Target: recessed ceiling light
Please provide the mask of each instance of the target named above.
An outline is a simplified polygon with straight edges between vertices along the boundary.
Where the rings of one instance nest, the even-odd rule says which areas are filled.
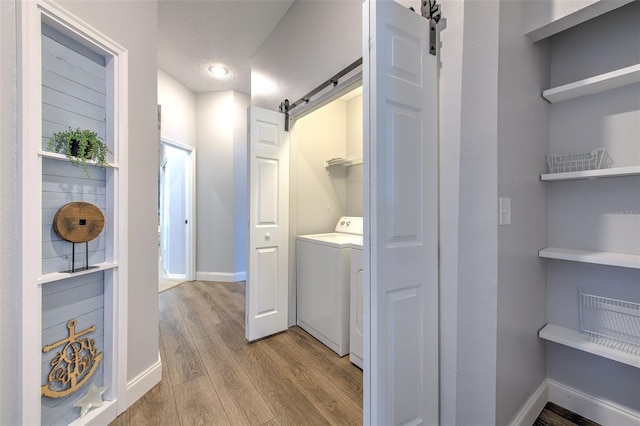
[[[225,67],[222,65],[214,65],[210,67],[209,68],[209,72],[214,76],[220,78],[227,76],[229,74],[229,70]]]

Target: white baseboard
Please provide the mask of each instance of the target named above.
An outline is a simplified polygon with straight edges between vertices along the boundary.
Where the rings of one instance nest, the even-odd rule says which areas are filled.
[[[167,274],[167,278],[170,279],[179,279],[186,280],[186,275],[184,274]]]
[[[548,386],[548,400],[578,414],[591,420],[604,425],[629,426],[636,426],[640,424],[640,413],[606,400],[598,399],[575,389],[569,387],[553,380],[547,378]]]
[[[549,401],[600,424],[622,426],[636,426],[640,424],[640,413],[606,400],[599,399],[550,379],[545,379],[541,385],[527,401],[511,423],[512,426],[527,426],[533,424],[545,405]]]
[[[127,383],[127,388],[126,409],[133,405],[136,401],[160,382],[162,378],[162,362],[158,351],[158,358],[156,362],[146,370],[140,374],[135,378]]]
[[[514,419],[510,424],[512,426],[529,426],[533,424],[548,401],[548,379],[545,379],[541,384],[525,403]]]
[[[228,282],[233,282],[242,281],[246,280],[246,273],[245,271],[233,273],[213,272],[208,272],[198,271],[196,274],[196,279],[199,281],[205,281]]]

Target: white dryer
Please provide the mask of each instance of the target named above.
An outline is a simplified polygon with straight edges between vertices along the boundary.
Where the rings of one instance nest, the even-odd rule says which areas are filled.
[[[351,289],[350,304],[350,361],[354,364],[363,369],[363,314],[364,308],[363,287],[364,279],[363,256],[362,243],[352,245],[351,256],[351,272],[350,285]]]
[[[353,244],[362,244],[362,217],[345,217],[340,218],[333,233],[329,233],[297,236],[296,245],[297,297],[297,324],[306,331],[339,355],[343,356],[349,354],[350,296],[350,266],[351,248]]]

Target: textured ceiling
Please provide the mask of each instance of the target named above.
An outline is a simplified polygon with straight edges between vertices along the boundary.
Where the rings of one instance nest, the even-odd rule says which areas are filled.
[[[250,94],[250,59],[262,44],[294,2],[294,0],[160,0],[159,4],[158,19],[158,67],[193,91],[200,92],[232,90]],[[208,71],[209,66],[222,62],[230,71],[230,76],[224,79],[216,80]]]

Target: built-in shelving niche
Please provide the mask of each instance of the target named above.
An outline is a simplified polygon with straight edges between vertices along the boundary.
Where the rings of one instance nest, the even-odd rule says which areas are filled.
[[[16,423],[32,425],[64,425],[108,424],[126,408],[127,318],[127,218],[126,214],[127,164],[128,69],[127,50],[67,12],[58,3],[47,0],[16,2],[19,29],[17,43],[20,78],[17,83],[19,106],[17,110],[19,212],[18,218],[20,284],[17,295],[20,314],[17,326],[22,337],[17,343],[19,364],[16,368],[20,383],[16,392],[21,402]],[[100,236],[89,244],[89,263],[96,268],[69,273],[71,243],[59,239],[52,230],[53,217],[59,208],[72,201],[88,201],[99,206],[105,217],[105,226]],[[78,338],[68,339],[73,328],[85,338],[93,339],[102,358],[89,378],[63,395],[55,393],[66,388],[48,380],[51,361],[65,344]],[[106,170],[89,165],[90,178],[86,177],[82,169],[74,167],[64,155],[47,152],[47,143],[52,133],[70,128],[92,129],[103,138],[113,153],[108,160],[111,165]],[[73,406],[86,392],[91,383],[108,386],[103,395],[103,404],[81,417],[79,408]],[[78,267],[83,266],[84,244],[78,244]]]
[[[91,382],[100,387],[105,383],[104,364],[112,362],[111,354],[105,353],[104,329],[105,317],[104,272],[91,270],[79,275],[65,273],[73,269],[81,271],[89,265],[105,264],[107,240],[105,228],[97,238],[86,244],[75,244],[75,256],[72,252],[73,245],[57,236],[53,228],[54,215],[65,204],[78,201],[88,202],[98,207],[105,217],[113,217],[113,212],[107,212],[107,173],[105,169],[88,166],[90,177],[60,154],[47,153],[47,144],[53,133],[71,128],[90,129],[106,141],[107,111],[107,74],[105,58],[43,23],[41,40],[42,58],[42,150],[45,154],[40,154],[42,165],[42,260],[41,268],[42,300],[42,347],[63,340],[69,333],[67,322],[74,318],[77,322],[75,329],[78,333],[95,325],[96,330],[82,336],[94,339],[102,360],[90,379],[75,392],[62,398],[41,397],[41,425],[69,424],[80,417],[80,409],[73,405],[86,391]],[[42,354],[41,385],[47,384],[51,363],[61,347]]]
[[[585,96],[594,95],[619,88],[640,83],[640,64],[626,67],[543,91],[542,96],[552,104],[568,101]],[[592,341],[583,333],[577,330],[554,324],[548,324],[538,332],[540,338],[614,361],[635,367],[640,369],[640,356],[637,351],[627,352]],[[547,247],[539,251],[539,257],[563,261],[575,262],[577,266],[581,263],[611,267],[634,269],[640,269],[640,254],[621,253],[593,250],[584,250],[565,247]],[[634,166],[607,168],[602,169],[560,173],[549,173],[540,175],[540,179],[551,183],[561,181],[591,180],[605,178],[621,178],[636,179],[640,174],[640,164]],[[606,285],[602,291],[606,294]],[[634,336],[639,340],[640,336]]]

